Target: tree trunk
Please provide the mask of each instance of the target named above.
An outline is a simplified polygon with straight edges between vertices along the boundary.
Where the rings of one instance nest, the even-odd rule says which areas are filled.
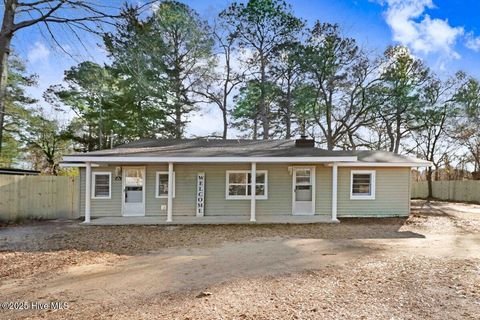
[[[13,35],[13,30],[16,6],[17,6],[17,0],[8,0],[4,2],[5,6],[2,27],[0,33],[0,103],[0,155],[2,151],[3,136],[5,113],[5,104],[6,92],[8,77],[8,60],[10,52],[10,46]]]
[[[332,151],[334,148],[334,143],[333,138],[330,133],[326,138],[327,140],[327,150]]]
[[[176,98],[174,110],[175,108],[175,128],[174,130],[176,139],[181,139],[183,135],[182,120],[182,105],[183,101],[182,96],[182,84],[180,78],[179,71],[177,70],[180,70],[179,64],[177,64],[175,78],[175,100]]]
[[[397,154],[399,153],[400,144],[401,138],[401,125],[402,115],[399,110],[398,112],[397,110],[396,119],[395,143],[393,152]]]
[[[228,125],[227,115],[227,111],[225,108],[223,111],[222,109],[223,123],[223,132],[222,139],[225,140],[227,139]]]
[[[177,139],[181,139],[182,137],[182,131],[181,112],[181,107],[179,103],[176,103],[175,108],[175,138]]]
[[[335,146],[333,134],[332,123],[332,109],[333,109],[331,101],[332,101],[332,95],[330,91],[330,95],[326,106],[326,110],[327,132],[326,138],[327,142],[327,148],[329,151],[333,150]]]
[[[386,125],[386,129],[389,143],[389,147],[388,151],[391,152],[393,152],[395,148],[395,134],[394,136],[392,125],[387,123]]]
[[[104,143],[103,134],[103,99],[101,99],[100,107],[99,122],[98,130],[99,140],[99,150],[102,150],[103,148]]]
[[[428,194],[427,198],[430,199],[434,198],[433,197],[433,190],[432,173],[432,168],[430,167],[428,167],[426,174],[426,176],[428,184]]]
[[[261,64],[260,68],[261,76],[261,83],[260,110],[260,114],[262,122],[263,128],[263,139],[268,141],[269,137],[269,125],[267,108],[266,103],[266,96],[265,92],[266,80],[265,59],[263,55],[263,53],[261,53]]]
[[[349,132],[348,133],[348,137],[350,144],[351,151],[352,150],[356,150],[356,146],[357,148],[353,135],[353,133]]]
[[[291,87],[290,78],[288,81],[287,87],[286,106],[286,111],[285,115],[286,115],[285,119],[286,131],[286,139],[290,139],[291,137],[291,112]]]

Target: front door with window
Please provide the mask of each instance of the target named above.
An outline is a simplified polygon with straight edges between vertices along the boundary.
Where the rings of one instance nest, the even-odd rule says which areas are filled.
[[[312,167],[295,167],[293,170],[293,214],[296,215],[313,215],[315,211],[315,188],[314,173],[315,169]]]
[[[123,167],[123,202],[122,200],[123,207],[123,216],[145,216],[145,167]]]

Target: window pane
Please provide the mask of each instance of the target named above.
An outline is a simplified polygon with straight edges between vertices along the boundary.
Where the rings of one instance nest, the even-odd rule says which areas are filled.
[[[95,178],[96,184],[103,185],[108,185],[109,183],[109,175],[102,175],[98,174],[94,176],[96,177]]]
[[[265,186],[264,184],[258,185],[257,183],[256,188],[256,195],[264,196],[265,194]]]
[[[126,169],[125,176],[125,185],[128,186],[142,186],[143,184],[143,171],[140,169]]]
[[[265,183],[265,173],[257,173],[256,176],[256,182],[257,184],[260,183],[262,184]],[[251,183],[251,173],[248,173],[248,183]]]
[[[98,174],[93,177],[95,177],[94,196],[97,197],[107,197],[109,196],[110,182],[110,176],[108,175]]]
[[[296,183],[299,184],[310,184],[310,176],[306,177],[301,177],[297,176],[296,179]]]
[[[262,184],[265,183],[265,173],[257,173],[256,176],[256,181],[257,185],[258,183]]]
[[[265,184],[256,184],[256,195],[260,195],[261,196],[265,195]],[[250,196],[251,194],[251,184],[249,184],[247,188],[247,195]]]
[[[229,183],[242,184],[246,184],[246,173],[229,173]]]
[[[366,194],[370,195],[370,185],[368,184],[357,184],[353,185],[353,193],[356,194]]]
[[[168,174],[159,174],[159,189],[158,187],[159,192],[158,196],[168,195]]]
[[[354,182],[365,182],[369,183],[371,175],[369,174],[354,174],[353,177]]]
[[[310,177],[310,169],[297,169],[296,172],[296,176],[299,177]]]
[[[247,189],[246,185],[229,185],[229,195],[234,196],[239,195],[244,196],[246,195],[246,191]]]
[[[371,195],[371,174],[354,174],[352,180],[353,178],[352,185],[352,192],[353,194],[362,195]]]

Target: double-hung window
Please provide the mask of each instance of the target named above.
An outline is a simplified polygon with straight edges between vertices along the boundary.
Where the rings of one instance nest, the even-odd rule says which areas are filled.
[[[251,171],[245,170],[240,171],[236,170],[234,171],[226,171],[226,199],[251,199],[252,191],[252,182]],[[266,170],[256,170],[256,184],[255,188],[256,199],[267,199],[268,193],[268,175]]]
[[[92,198],[95,199],[110,199],[111,197],[111,172],[93,172],[92,175],[92,179],[93,191]]]
[[[375,200],[375,170],[351,170],[351,192],[350,199],[355,200]]]
[[[168,171],[158,171],[160,172],[156,172],[156,198],[167,198],[168,196]],[[174,199],[175,197],[175,172],[173,172],[173,187],[172,194]]]

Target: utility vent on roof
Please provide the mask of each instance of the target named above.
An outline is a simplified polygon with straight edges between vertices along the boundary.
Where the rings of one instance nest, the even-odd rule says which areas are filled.
[[[314,139],[307,139],[307,136],[303,135],[300,138],[295,140],[295,146],[298,147],[303,147],[312,148],[315,146],[315,142]]]

